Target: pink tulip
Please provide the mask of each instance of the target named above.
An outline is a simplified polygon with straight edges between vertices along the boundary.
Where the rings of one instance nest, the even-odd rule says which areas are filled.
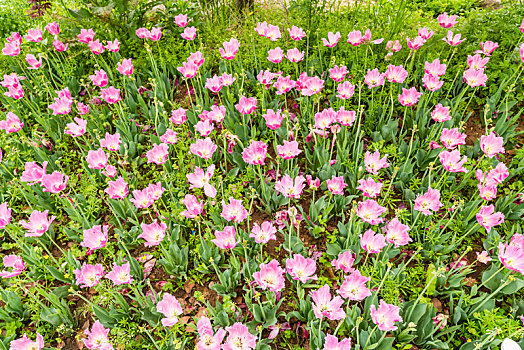
[[[187,26],[188,22],[188,18],[187,14],[179,14],[174,17],[174,21],[177,26],[183,28]]]
[[[400,246],[403,246],[413,241],[408,234],[410,227],[401,223],[398,218],[393,218],[383,229],[386,233],[385,238],[388,243],[394,244],[396,248]]]
[[[21,182],[29,182],[29,185],[33,185],[37,183],[40,183],[44,175],[46,174],[47,162],[43,162],[41,167],[35,162],[25,162],[25,169],[20,178]]]
[[[340,82],[344,80],[347,73],[348,73],[347,68],[346,66],[342,66],[340,67],[337,65],[330,69],[329,68],[330,78],[337,82]]]
[[[267,70],[263,71],[261,70],[257,76],[257,78],[258,82],[266,86],[267,89],[273,82],[272,83],[273,79],[278,75]]]
[[[384,222],[384,218],[380,217],[382,214],[387,213],[387,209],[381,206],[374,200],[369,199],[359,203],[359,206],[357,212],[357,216],[363,220],[363,221],[368,223],[372,225],[376,225],[380,223]]]
[[[381,299],[378,310],[375,305],[371,305],[370,310],[371,317],[373,322],[377,325],[379,330],[384,331],[393,331],[399,328],[394,325],[395,322],[402,322],[403,320],[399,313],[400,309],[396,306],[391,304],[387,304],[384,300]]]
[[[38,61],[35,56],[31,54],[27,54],[25,58],[28,63],[31,66],[27,68],[30,69],[34,70],[40,68],[42,64],[42,57],[38,58],[40,59]]]
[[[355,90],[355,86],[348,81],[345,81],[337,86],[337,97],[344,100],[349,99],[354,95]]]
[[[183,315],[183,310],[178,300],[172,295],[168,293],[164,293],[162,300],[158,303],[156,307],[158,312],[162,313],[165,317],[161,319],[161,322],[164,327],[171,327],[178,323],[178,316]]]
[[[95,85],[99,87],[105,87],[108,83],[108,77],[105,71],[103,70],[95,70],[94,73],[94,75],[90,75],[89,78],[93,83]]]
[[[426,40],[419,36],[418,36],[413,39],[413,40],[408,37],[406,39],[408,48],[412,50],[417,50],[419,49],[425,44]]]
[[[223,231],[215,231],[215,237],[212,241],[218,248],[223,249],[231,249],[235,248],[238,243],[240,242],[236,240],[236,229],[232,226],[225,226]]]
[[[118,172],[117,171],[116,167],[112,165],[107,165],[103,171],[102,170],[102,174],[103,174],[111,178],[116,176]]]
[[[27,231],[25,234],[26,237],[40,237],[49,229],[50,225],[56,218],[55,216],[51,216],[48,220],[48,209],[42,212],[35,210],[31,214],[29,218],[29,223],[22,219],[20,222],[21,226],[25,228]]]
[[[41,182],[42,187],[44,188],[44,192],[59,193],[66,188],[69,177],[55,170],[52,174],[48,174],[43,176]]]
[[[77,106],[76,104],[77,110],[79,115],[84,115],[88,113],[89,113],[89,106],[81,102],[77,102]]]
[[[10,223],[11,219],[11,214],[12,210],[8,206],[8,204],[9,203],[5,202],[0,204],[0,229],[3,229]]]
[[[336,46],[341,37],[340,32],[338,32],[334,34],[331,32],[329,32],[328,35],[328,39],[322,38],[323,44],[324,46],[332,48]]]
[[[272,240],[276,240],[276,234],[277,230],[274,226],[271,221],[265,221],[260,225],[255,223],[249,236],[255,239],[256,244],[265,244]]]
[[[77,269],[73,271],[75,275],[76,279],[75,283],[82,288],[90,287],[89,288],[96,286],[100,280],[104,275],[104,267],[100,264],[91,265],[84,262],[80,269]]]
[[[71,135],[73,137],[77,137],[81,136],[86,132],[87,122],[87,121],[81,118],[76,117],[74,118],[75,122],[67,123],[64,133],[67,134]]]
[[[424,82],[424,87],[430,91],[436,91],[440,89],[443,86],[444,82],[439,80],[439,78],[431,75],[429,74],[425,74],[422,80],[423,84]]]
[[[334,195],[343,195],[344,193],[344,188],[348,185],[344,182],[344,178],[343,176],[339,176],[337,177],[333,176],[332,179],[330,179],[326,180],[327,185],[327,189]]]
[[[101,90],[101,98],[107,102],[108,103],[113,104],[119,102],[121,99],[120,94],[120,90],[112,86],[110,86],[110,87],[102,89]]]
[[[104,190],[109,196],[109,198],[113,199],[117,199],[121,200],[125,198],[129,194],[127,184],[124,179],[120,176],[114,181],[109,181],[108,184],[108,188]]]
[[[53,40],[53,45],[56,50],[56,51],[61,52],[66,51],[68,47],[69,44],[65,44],[59,40],[55,38],[54,42]]]
[[[107,165],[108,159],[103,149],[101,148],[100,148],[95,151],[96,150],[90,150],[87,155],[86,160],[88,163],[88,167],[91,169],[103,169]]]
[[[389,163],[387,161],[387,153],[382,159],[378,150],[377,150],[373,153],[368,152],[370,151],[366,151],[364,159],[364,163],[365,165],[366,171],[375,175],[378,175],[378,172],[380,169],[389,167]]]
[[[476,252],[477,260],[478,261],[481,263],[486,264],[491,261],[492,261],[492,259],[487,251],[484,251],[480,252]]]
[[[197,69],[201,67],[205,61],[205,59],[202,53],[203,52],[198,51],[194,53],[193,53],[188,57],[187,62],[192,63],[197,66]]]
[[[282,49],[279,47],[277,47],[277,48],[269,50],[267,59],[271,62],[275,64],[277,64],[281,62],[284,57],[284,53]]]
[[[260,22],[256,24],[255,30],[261,37],[265,37],[265,31],[268,27],[268,25],[266,21],[262,22]]]
[[[425,62],[425,73],[435,77],[439,77],[445,74],[446,72],[446,68],[447,68],[446,64],[441,64],[438,58],[431,62]]]
[[[329,284],[328,286],[327,284],[317,290],[310,293],[314,305],[312,305],[315,316],[320,319],[326,317],[330,320],[334,321],[344,319],[346,315],[345,311],[341,307],[344,302],[339,296],[331,297]]]
[[[498,257],[503,266],[512,271],[516,271],[520,273],[520,274],[524,274],[524,250],[522,245],[518,245],[510,244],[508,245],[501,242],[498,246],[499,252]]]
[[[306,258],[299,254],[294,254],[293,258],[286,259],[286,269],[288,274],[295,280],[297,280],[303,283],[306,283],[310,280],[316,280],[319,278],[315,275],[316,269],[316,262],[312,259]]]
[[[186,206],[186,210],[185,210],[180,214],[183,216],[187,218],[194,218],[201,214],[203,211],[203,201],[199,202],[197,198],[195,196],[187,194],[183,200],[182,199],[182,203]]]
[[[251,350],[255,348],[257,343],[257,338],[249,332],[249,328],[241,323],[237,322],[232,325],[233,326],[225,327],[229,334],[222,348],[224,350],[235,350],[239,349],[239,343],[242,347],[241,350]]]
[[[178,108],[178,109],[172,111],[170,120],[173,124],[180,125],[184,124],[187,119],[186,114],[186,110],[182,108]]]
[[[48,23],[45,28],[49,33],[51,35],[55,36],[60,34],[60,30],[59,23],[55,22],[50,22],[52,23]]]
[[[468,55],[467,59],[467,63],[470,69],[479,70],[484,69],[489,60],[489,57],[482,58],[479,54],[475,54],[474,56]]]
[[[393,52],[397,52],[401,50],[402,46],[399,40],[394,40],[396,41],[388,41],[388,43],[386,45],[386,50]]]
[[[466,144],[466,139],[467,135],[465,134],[460,133],[457,128],[450,129],[444,128],[443,129],[440,138],[440,140],[445,147],[450,150],[454,150],[457,146]]]
[[[453,151],[444,151],[439,154],[439,159],[445,170],[453,173],[462,172],[466,173],[468,170],[462,166],[467,161],[467,157],[465,156],[461,159],[460,151],[456,150]]]
[[[441,40],[443,40],[447,43],[452,46],[456,46],[463,42],[466,39],[461,40],[461,34],[458,34],[454,35],[452,31],[448,31],[447,35],[446,37]]]
[[[351,347],[351,340],[350,338],[346,338],[342,340],[339,342],[337,337],[332,335],[327,334],[326,336],[324,345],[323,350],[341,350],[350,349]]]
[[[110,329],[104,328],[102,324],[97,320],[93,325],[90,332],[88,328],[83,332],[87,337],[86,339],[82,339],[87,349],[91,349],[112,350],[113,347],[109,340],[108,336]]]
[[[248,213],[242,204],[242,200],[237,200],[229,196],[229,204],[226,205],[224,201],[222,201],[222,205],[223,209],[221,215],[221,217],[228,221],[234,221],[238,223],[242,222],[248,217]]]
[[[389,82],[396,83],[403,83],[408,76],[408,72],[404,69],[402,65],[399,66],[389,65],[387,70],[385,71],[384,75],[388,80]]]
[[[370,71],[369,68],[365,77],[364,81],[368,86],[369,89],[376,87],[384,85],[385,78],[384,74],[379,72],[380,71],[376,68]]]
[[[232,74],[227,74],[229,73],[224,72],[221,77],[221,82],[223,86],[227,87],[232,85],[236,79]]]
[[[83,247],[85,247],[93,251],[105,247],[108,241],[108,233],[109,225],[100,226],[102,225],[96,225],[91,228],[83,231],[83,241],[79,244]]]
[[[159,165],[165,164],[169,155],[169,148],[168,144],[162,143],[157,145],[155,144],[146,154],[147,159],[148,159],[147,163],[153,163]]]
[[[253,113],[256,110],[257,106],[257,99],[253,97],[248,98],[244,96],[241,96],[238,103],[235,106],[238,112],[239,112],[244,115],[248,115]]]
[[[276,41],[281,38],[281,33],[279,27],[274,25],[268,24],[264,31],[264,36],[272,41]]]
[[[128,59],[123,59],[123,61],[118,63],[117,64],[117,70],[123,75],[130,76],[133,74],[134,68],[131,57]]]
[[[331,125],[331,124],[335,122],[336,118],[336,113],[332,108],[328,108],[323,110],[322,111],[315,114],[314,119],[315,123],[314,127],[321,130],[328,129]]]
[[[369,254],[374,254],[378,253],[387,245],[386,243],[385,236],[379,233],[376,233],[372,230],[367,230],[364,234],[359,235],[360,239],[360,244],[363,249]]]
[[[371,177],[366,179],[361,179],[358,181],[359,185],[356,189],[362,191],[364,196],[371,198],[373,198],[379,195],[382,187],[383,186],[382,182],[375,182]]]
[[[414,87],[413,87],[409,89],[402,88],[402,93],[398,97],[400,104],[404,106],[412,106],[418,103],[420,96],[422,96],[422,93],[417,91],[418,90]]]
[[[450,112],[450,107],[448,106],[444,107],[443,105],[439,103],[435,107],[431,114],[433,120],[437,121],[438,122],[443,122],[447,121],[451,119]]]
[[[260,271],[253,273],[253,277],[256,283],[264,290],[268,289],[273,292],[279,292],[285,287],[284,269],[281,268],[277,260],[271,260],[268,264],[260,263]]]
[[[108,50],[115,53],[119,51],[120,49],[120,43],[117,38],[112,41],[108,41],[106,46],[104,47]]]
[[[195,143],[190,145],[190,149],[191,153],[192,153],[200,158],[205,159],[210,159],[215,151],[216,151],[217,147],[209,137],[204,138],[206,139],[198,139]]]
[[[237,39],[233,38],[228,42],[224,42],[223,44],[224,48],[219,48],[219,51],[223,59],[230,60],[234,59],[240,47],[240,44]]]
[[[496,155],[499,154],[505,153],[504,144],[504,138],[495,135],[492,131],[489,135],[482,135],[480,139],[480,147],[487,157],[492,158]]]
[[[165,237],[165,232],[167,228],[166,224],[162,222],[158,223],[156,218],[151,224],[147,224],[143,223],[140,226],[143,232],[137,237],[146,240],[145,246],[150,247],[159,245]]]
[[[107,273],[105,277],[109,279],[113,282],[114,285],[118,285],[129,284],[133,282],[134,281],[130,273],[130,263],[125,263],[121,266],[120,266],[115,263],[113,263],[113,270],[108,273]]]
[[[276,181],[275,186],[275,190],[280,193],[287,198],[295,198],[299,199],[305,186],[305,178],[302,176],[297,176],[294,181],[288,174],[285,174],[280,180]]]
[[[143,190],[148,192],[148,194],[153,201],[159,200],[162,196],[165,190],[166,189],[162,187],[161,182],[157,182],[156,184],[151,183]]]
[[[457,16],[456,15],[448,16],[447,13],[442,13],[444,14],[440,14],[437,18],[438,21],[440,26],[443,28],[450,28],[454,26],[457,22],[456,20]]]
[[[110,151],[118,151],[120,147],[121,142],[119,133],[111,134],[110,135],[107,131],[105,134],[105,138],[101,139],[100,142],[100,146]]]
[[[306,35],[305,31],[301,28],[297,27],[293,25],[292,28],[288,28],[288,32],[291,38],[296,41],[299,41],[306,36]]]
[[[99,39],[91,41],[88,44],[89,49],[91,50],[93,54],[97,55],[103,53],[105,50],[105,46],[101,43]]]
[[[321,92],[324,86],[324,80],[320,79],[321,78],[314,76],[316,77],[310,77],[305,80],[305,84],[303,86],[301,90],[301,94],[305,96],[312,96]]]
[[[195,39],[196,38],[197,28],[193,27],[186,27],[184,31],[181,35],[182,38],[186,40],[191,41]]]
[[[463,75],[464,80],[470,87],[485,86],[488,78],[486,74],[484,74],[484,69],[482,69],[476,70],[471,68],[467,70],[466,70]]]
[[[24,337],[11,341],[10,346],[10,350],[40,350],[44,348],[44,338],[38,333],[37,333],[35,341],[31,341],[25,332],[23,336]]]
[[[212,78],[208,78],[206,79],[205,88],[209,89],[212,92],[216,94],[222,89],[222,82],[221,77],[214,75]]]
[[[251,141],[250,145],[243,150],[242,155],[243,160],[248,164],[253,165],[264,165],[265,160],[267,156],[267,146],[264,142],[260,141]]]
[[[346,273],[350,273],[354,271],[353,264],[355,260],[355,258],[350,250],[348,250],[344,252],[340,252],[337,258],[331,261],[332,266],[339,270],[341,270]]]
[[[272,109],[267,109],[266,114],[263,114],[263,118],[265,119],[267,127],[272,130],[277,130],[281,125],[284,118],[282,115],[280,110],[277,110],[276,112]]]
[[[133,198],[129,200],[134,204],[136,208],[147,208],[151,206],[154,202],[155,200],[151,191],[147,188],[146,188],[142,190],[133,190]]]
[[[357,46],[365,42],[365,38],[362,35],[361,31],[353,31],[349,33],[348,32],[348,37],[347,42],[351,44],[353,46]]]
[[[277,153],[281,158],[286,159],[291,159],[297,156],[303,152],[299,149],[299,145],[297,141],[288,141],[284,140],[282,145],[278,145],[276,146],[277,150]]]
[[[6,119],[4,120],[0,120],[0,130],[4,130],[7,134],[20,131],[23,127],[25,123],[22,123],[17,115],[9,111],[6,115]]]
[[[182,67],[177,67],[177,69],[184,77],[184,78],[188,79],[192,78],[196,76],[198,72],[198,66],[191,62],[184,62],[183,64],[182,62]]]
[[[418,30],[418,36],[425,40],[427,40],[431,38],[433,36],[434,32],[434,31],[429,29],[426,27],[425,27]]]
[[[418,194],[415,200],[414,210],[418,211],[427,216],[430,215],[432,211],[435,212],[439,210],[443,205],[440,201],[440,190],[436,189],[429,188],[427,192],[423,194]]]
[[[343,126],[348,126],[348,127],[352,126],[356,118],[356,113],[355,111],[351,111],[345,110],[343,106],[337,111],[336,120],[336,121],[342,125]]]
[[[494,208],[493,204],[488,206],[482,206],[479,211],[476,215],[477,220],[480,225],[485,228],[487,233],[494,227],[499,225],[503,223],[505,217],[503,213],[499,212],[494,212]]]
[[[344,281],[340,287],[337,291],[342,297],[348,300],[355,301],[361,301],[372,294],[367,285],[367,283],[372,279],[361,275],[361,274],[358,270],[354,270],[350,275],[345,277]]]
[[[92,28],[87,30],[82,28],[80,34],[77,35],[77,37],[79,41],[84,43],[88,43],[93,40],[94,40],[95,34],[95,33]]]
[[[205,193],[207,197],[215,198],[217,192],[215,187],[209,183],[213,174],[215,170],[215,165],[211,164],[207,169],[205,173],[203,169],[202,169],[197,166],[195,169],[194,173],[188,174],[186,176],[191,185],[190,184],[190,189],[197,188],[203,188]]]
[[[222,349],[222,342],[227,332],[223,328],[218,329],[216,333],[213,332],[213,329],[209,318],[203,315],[199,320],[197,324],[197,329],[199,336],[199,340],[197,344],[197,350],[218,350]]]
[[[162,35],[162,33],[161,28],[157,27],[153,27],[150,31],[148,36],[146,37],[150,40],[155,41],[159,41]]]
[[[304,57],[304,53],[302,50],[302,53],[299,49],[295,48],[292,48],[294,49],[290,49],[287,51],[286,58],[291,62],[296,63],[301,61]]]
[[[0,277],[5,278],[10,278],[15,277],[21,274],[26,268],[26,266],[22,258],[16,255],[5,255],[3,258],[3,262],[4,268],[11,268],[11,271],[3,269],[0,273]]]
[[[6,43],[4,48],[2,50],[2,54],[7,56],[11,56],[13,57],[18,55],[19,53],[20,55],[21,48],[19,43],[14,42],[12,43]]]

